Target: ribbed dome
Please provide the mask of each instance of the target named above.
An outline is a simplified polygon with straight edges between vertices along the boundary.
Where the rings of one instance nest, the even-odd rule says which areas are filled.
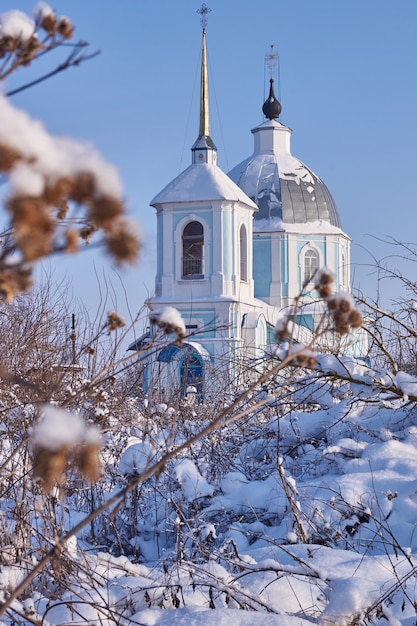
[[[315,173],[290,153],[290,130],[278,121],[270,119],[251,131],[255,138],[255,149],[254,154],[232,169],[228,176],[259,206],[259,211],[254,214],[255,223],[260,220],[270,220],[270,230],[283,230],[281,223],[289,224],[303,224],[315,222],[326,222],[333,226],[341,228],[340,218],[334,201],[327,187]]]

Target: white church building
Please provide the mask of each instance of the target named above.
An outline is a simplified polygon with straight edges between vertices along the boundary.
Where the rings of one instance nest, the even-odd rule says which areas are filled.
[[[217,149],[210,135],[207,62],[206,57],[206,32],[203,26],[202,40],[199,135],[191,149],[191,164],[153,198],[150,204],[157,212],[157,270],[154,296],[150,302],[151,313],[169,306],[178,310],[184,320],[187,336],[179,346],[173,337],[147,358],[143,383],[144,390],[150,393],[183,395],[192,384],[201,398],[217,393],[221,387],[243,384],[247,371],[262,359],[269,345],[274,343],[273,330],[277,320],[303,291],[303,305],[295,321],[308,334],[314,331],[317,315],[310,280],[316,269],[327,265],[335,274],[335,290],[350,291],[350,239],[342,230],[338,211],[329,190],[319,177],[290,152],[291,130],[279,121],[281,106],[274,93],[274,81],[270,80],[270,94],[263,106],[265,121],[251,131],[254,138],[254,153],[226,174],[217,166]],[[151,325],[146,341],[151,341],[157,330]],[[137,350],[143,345],[143,339],[129,347]]]

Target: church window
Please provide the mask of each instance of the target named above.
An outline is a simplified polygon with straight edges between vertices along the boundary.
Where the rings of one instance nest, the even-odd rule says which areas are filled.
[[[243,224],[240,229],[240,277],[241,281],[247,281],[247,236],[246,229]]]
[[[182,238],[182,250],[183,254],[182,261],[182,278],[191,279],[200,279],[204,277],[203,272],[204,233],[203,227],[201,223],[196,221],[191,221],[184,227]]]
[[[304,284],[307,285],[312,279],[314,275],[319,268],[319,256],[317,251],[313,249],[309,249],[305,252],[304,259]]]

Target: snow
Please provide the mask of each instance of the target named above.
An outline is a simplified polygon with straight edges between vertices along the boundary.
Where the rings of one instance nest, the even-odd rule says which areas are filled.
[[[38,21],[42,21],[44,18],[54,14],[54,12],[52,8],[47,3],[43,2],[38,2],[35,7],[33,11],[34,18]]]
[[[18,10],[12,10],[1,14],[0,15],[0,37],[9,37],[26,41],[30,39],[35,34],[35,25],[33,20],[23,12]]]
[[[143,611],[132,617],[132,621],[136,619],[144,626],[171,626],[175,623],[175,626],[251,626],[257,622],[258,614],[249,611],[245,612],[234,609],[227,609],[217,608],[215,611],[211,610],[206,610],[200,607],[192,608],[178,608],[173,616],[171,611],[161,616],[159,611],[154,609],[150,609]],[[297,617],[288,617],[264,614],[260,623],[264,626],[311,626],[311,622]]]
[[[409,396],[417,397],[417,379],[416,377],[404,372],[397,372],[394,378],[395,385],[401,390],[405,399],[408,399],[408,395]]]
[[[280,175],[281,179],[294,180],[299,186],[302,182],[311,184],[307,187],[310,194],[314,189],[315,179],[312,173],[304,164],[291,154],[279,154],[277,157]]]
[[[151,202],[151,206],[157,206],[163,204],[182,202],[200,202],[203,197],[207,202],[224,200],[243,203],[249,208],[253,210],[257,210],[257,206],[221,169],[214,164],[207,164],[192,164],[183,172],[166,186]]]
[[[31,441],[33,446],[40,446],[45,449],[56,450],[63,446],[69,447],[84,443],[99,443],[99,433],[95,426],[87,425],[79,415],[71,413],[52,405],[44,405],[42,418],[33,428],[31,434]]]
[[[13,106],[8,99],[0,94],[0,116],[3,122],[0,128],[0,144],[6,145],[20,153],[27,159],[28,163],[25,167],[18,163],[10,172],[12,190],[18,193],[42,193],[46,182],[53,182],[60,177],[75,176],[82,172],[91,172],[94,176],[96,193],[119,197],[122,192],[122,185],[116,168],[104,161],[92,145],[68,138],[50,135],[41,122],[33,119],[25,112]]]
[[[195,464],[189,459],[184,459],[176,464],[174,469],[175,475],[180,485],[186,500],[189,502],[205,496],[209,496],[213,495],[215,488],[202,477]]]
[[[11,187],[17,195],[22,195],[27,194],[33,196],[39,196],[43,193],[45,185],[44,179],[41,174],[35,171],[25,163],[18,163],[12,170],[9,176],[9,180]]]
[[[333,234],[340,235],[342,230],[326,221],[322,220],[305,223],[287,223],[278,218],[271,217],[267,219],[258,219],[254,220],[253,228],[254,232],[265,232],[276,231],[289,232],[299,234]]]
[[[15,601],[15,608],[51,626],[88,621],[90,625],[114,624],[114,614],[121,623],[138,623],[159,626],[206,625],[337,626],[360,624],[410,626],[415,620],[417,545],[417,408],[411,399],[417,379],[408,373],[372,369],[351,358],[318,354],[315,369],[288,376],[287,385],[260,391],[245,399],[246,417],[187,447],[168,462],[157,476],[147,478],[109,514],[96,521],[94,544],[89,525],[64,545],[65,555],[73,564],[70,582],[50,593],[47,583],[35,584],[24,601]],[[65,509],[66,527],[71,527],[91,511],[91,497],[97,506],[164,455],[209,423],[216,415],[212,404],[175,407],[166,402],[155,404],[132,403],[131,420],[122,418],[120,398],[112,407],[106,405],[107,421],[115,426],[105,433],[107,471],[92,495],[83,501],[83,490],[77,489],[61,503],[57,496],[55,510]],[[85,436],[85,424],[79,417],[52,405],[45,407],[43,420],[33,428],[32,440],[52,447],[76,442]],[[22,578],[23,571],[5,551],[0,577],[0,599],[6,598]],[[45,514],[45,496],[39,494],[32,504],[33,523],[39,524]],[[266,401],[265,408],[250,413],[251,402],[256,407],[262,394]],[[0,512],[1,524],[7,519],[9,503]],[[12,616],[2,617],[9,626]],[[403,393],[411,394],[405,403]]]
[[[162,309],[159,315],[159,323],[177,329],[181,330],[185,336],[186,333],[185,324],[178,310],[173,307],[168,306]]]
[[[151,461],[155,454],[155,450],[149,443],[141,441],[136,438],[132,438],[128,443],[128,444],[120,459],[118,470],[121,475],[132,476],[142,474],[149,466]]]

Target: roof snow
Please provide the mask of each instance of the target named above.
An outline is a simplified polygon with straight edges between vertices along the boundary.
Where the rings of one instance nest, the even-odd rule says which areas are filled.
[[[257,205],[220,169],[217,165],[203,163],[205,164],[192,164],[184,171],[166,186],[162,191],[155,196],[151,202],[151,206],[166,203],[213,201],[223,200],[234,201],[238,201],[246,205],[252,209],[257,210]]]
[[[343,231],[338,227],[334,226],[327,221],[321,220],[315,222],[301,223],[287,223],[278,218],[272,217],[268,219],[260,219],[254,221],[253,228],[253,232],[274,232],[278,231],[302,234],[341,234]]]

